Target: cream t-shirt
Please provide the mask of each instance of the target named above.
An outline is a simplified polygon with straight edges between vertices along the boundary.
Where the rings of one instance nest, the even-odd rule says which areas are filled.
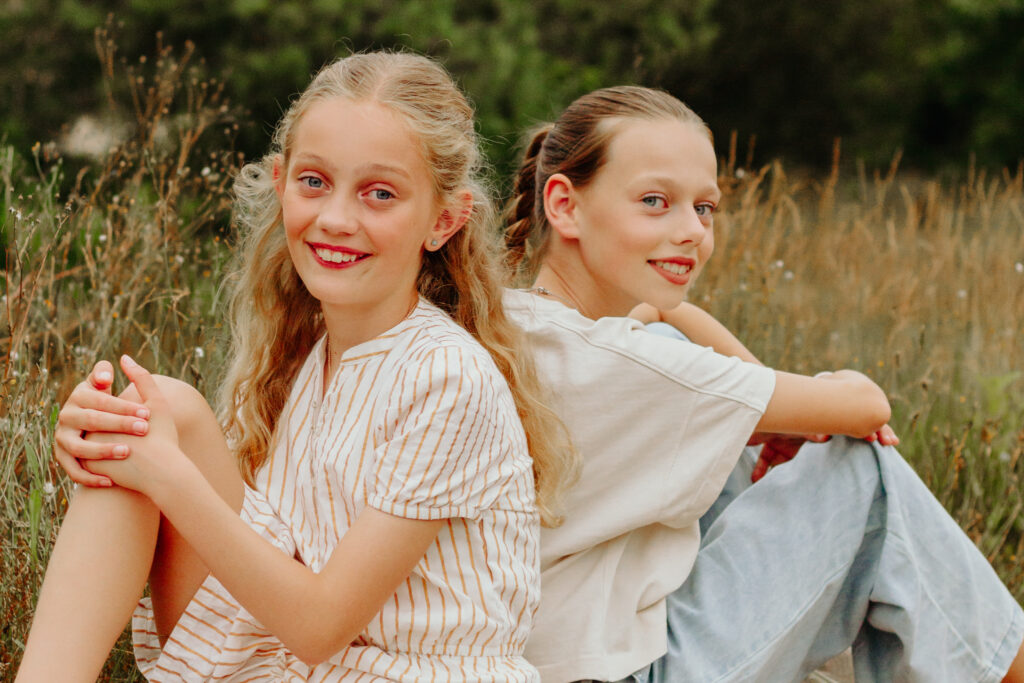
[[[564,525],[541,532],[541,603],[526,650],[526,658],[540,670],[543,681],[554,683],[583,679],[618,680],[667,652],[666,596],[685,582],[700,546],[699,519],[717,497],[772,395],[776,379],[773,370],[716,354],[711,349],[645,332],[641,323],[625,318],[589,319],[556,301],[523,291],[508,290],[504,299],[510,315],[525,329],[543,382],[550,388],[552,407],[565,423],[584,462],[581,478],[566,496]]]

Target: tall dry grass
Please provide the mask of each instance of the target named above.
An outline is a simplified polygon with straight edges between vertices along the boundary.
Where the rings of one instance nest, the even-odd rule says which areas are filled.
[[[791,174],[778,164],[741,170],[730,153],[722,167],[727,199],[717,225],[717,255],[693,294],[771,366],[805,372],[843,366],[863,369],[889,391],[904,454],[991,561],[1019,600],[1024,598],[1024,493],[1020,480],[1024,467],[1024,344],[1019,340],[1024,313],[1024,170],[995,173],[969,168],[957,183],[899,174],[898,168],[843,176],[837,169],[823,178]],[[111,115],[127,124],[127,137],[73,175],[56,148],[36,146],[29,161],[0,145],[0,240],[5,252],[0,320],[0,435],[0,680],[13,679],[41,577],[71,489],[49,457],[57,406],[95,360],[129,351],[160,372],[188,379],[211,396],[221,361],[219,289],[226,253],[228,185],[239,160],[229,150],[234,125],[217,83],[202,78],[189,51],[162,49],[151,59],[129,64],[119,59],[107,33],[96,39],[108,80]],[[126,640],[121,640],[102,679],[137,680]]]
[[[832,172],[824,177],[794,176],[775,163],[752,172],[736,168],[734,151],[727,157],[721,180],[727,195],[724,212],[716,221],[716,255],[692,296],[735,332],[766,364],[806,374],[838,367],[855,367],[873,377],[888,392],[894,411],[892,422],[902,440],[900,450],[998,570],[1018,600],[1024,599],[1024,402],[1024,166],[995,173],[968,165],[959,181],[944,181],[899,173],[897,156],[889,169],[841,176],[837,149]]]
[[[0,147],[0,244],[4,248],[3,293],[0,303],[0,563],[0,681],[13,678],[42,574],[70,493],[69,482],[51,461],[52,436],[59,403],[95,362],[131,350],[152,367],[187,380],[206,391],[220,361],[218,297],[227,250],[224,240],[229,210],[228,186],[239,160],[230,148],[236,125],[217,82],[204,78],[189,46],[179,53],[161,46],[153,57],[130,63],[118,57],[114,42],[106,31],[97,33],[97,46],[107,79],[109,116],[125,134],[93,160],[64,160],[57,145],[35,146],[27,162],[9,147]],[[126,641],[121,641],[102,680],[133,680],[136,675]]]

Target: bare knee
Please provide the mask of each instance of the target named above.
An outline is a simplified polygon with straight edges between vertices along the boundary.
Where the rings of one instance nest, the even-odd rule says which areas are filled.
[[[155,374],[153,378],[170,406],[175,424],[179,431],[186,430],[208,422],[216,423],[216,418],[205,398],[199,391],[185,382],[174,378]],[[138,402],[143,402],[134,384],[130,384],[121,394],[121,397]]]
[[[179,447],[197,466],[220,494],[236,509],[240,508],[243,489],[237,462],[229,448],[215,414],[201,393],[189,384],[177,379],[160,375],[154,375],[158,388],[167,400],[178,435]],[[141,397],[132,384],[121,395],[130,400],[141,401]]]

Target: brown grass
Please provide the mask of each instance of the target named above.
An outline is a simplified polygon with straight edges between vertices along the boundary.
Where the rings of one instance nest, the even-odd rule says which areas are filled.
[[[727,206],[717,222],[717,256],[695,291],[695,301],[707,307],[769,365],[797,372],[854,366],[873,376],[890,394],[903,453],[993,564],[1019,601],[1024,595],[1024,490],[1020,480],[1024,467],[1024,346],[1021,342],[1024,296],[1024,170],[993,172],[969,167],[957,183],[900,174],[897,162],[882,172],[839,173],[838,152],[835,170],[824,178],[790,174],[780,164],[740,169],[731,152],[722,167]],[[0,306],[0,434],[0,681],[13,678],[42,574],[70,488],[49,458],[57,406],[95,360],[130,350],[152,368],[193,382],[209,396],[221,361],[219,287],[227,251],[228,182],[239,161],[229,148],[235,125],[216,82],[202,78],[190,52],[161,49],[154,58],[130,64],[118,59],[110,37],[101,31],[97,42],[108,77],[111,115],[127,123],[128,137],[74,173],[56,148],[37,146],[28,165],[9,148],[0,148],[0,172],[4,294]],[[104,675],[105,680],[135,680],[137,675],[124,639]]]

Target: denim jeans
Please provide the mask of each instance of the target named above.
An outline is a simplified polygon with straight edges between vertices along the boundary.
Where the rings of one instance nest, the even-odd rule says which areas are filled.
[[[749,478],[758,450],[747,448],[717,501],[701,521],[703,544],[688,580],[668,598],[668,653],[625,680],[638,682],[797,681],[852,644],[857,683],[903,681],[952,682],[1001,680],[1024,638],[1024,613],[975,546],[895,449],[837,436],[825,444],[806,444],[792,461],[774,468],[754,486]]]

